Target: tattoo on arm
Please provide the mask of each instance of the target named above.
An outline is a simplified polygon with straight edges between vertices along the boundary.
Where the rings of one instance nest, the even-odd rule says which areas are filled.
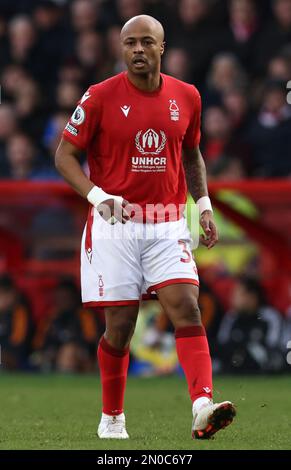
[[[197,148],[193,149],[188,149],[184,150],[183,155],[183,162],[185,173],[188,189],[195,202],[203,196],[208,196],[207,181],[205,164],[198,146]]]

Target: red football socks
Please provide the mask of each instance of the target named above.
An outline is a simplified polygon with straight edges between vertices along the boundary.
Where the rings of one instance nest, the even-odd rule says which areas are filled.
[[[178,354],[179,361],[184,371],[187,380],[189,392],[192,402],[194,402],[197,398],[204,397],[212,398],[212,370],[211,359],[205,330],[203,326],[191,326],[177,329],[175,333],[177,354]]]
[[[97,353],[99,364],[100,373],[102,385],[102,391],[103,413],[113,416],[123,413],[123,406],[129,360],[129,348],[122,350],[118,350],[109,345],[103,335],[100,341]]]

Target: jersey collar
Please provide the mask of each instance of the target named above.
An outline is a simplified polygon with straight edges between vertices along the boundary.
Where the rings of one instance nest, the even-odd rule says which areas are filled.
[[[161,93],[164,87],[164,85],[165,79],[163,74],[162,73],[160,74],[161,78],[161,83],[160,87],[156,90],[152,92],[149,92],[143,91],[138,88],[129,80],[128,75],[126,70],[124,73],[124,78],[126,82],[126,83],[136,94],[141,95],[148,97],[157,96]]]

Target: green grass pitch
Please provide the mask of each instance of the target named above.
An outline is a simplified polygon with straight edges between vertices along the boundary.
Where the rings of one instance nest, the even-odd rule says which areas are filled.
[[[0,404],[1,408],[0,431],[0,449],[74,449],[111,450],[134,449],[167,450],[254,449],[291,449],[291,377],[220,377],[214,379],[215,401],[232,400],[237,406],[238,414],[233,424],[226,429],[219,432],[212,441],[191,441],[191,406],[184,379],[177,377],[155,378],[129,378],[128,382],[125,407],[127,418],[127,429],[131,439],[123,441],[98,440],[95,433],[99,418],[101,402],[100,383],[98,377],[90,376],[30,375],[18,375],[0,374]]]

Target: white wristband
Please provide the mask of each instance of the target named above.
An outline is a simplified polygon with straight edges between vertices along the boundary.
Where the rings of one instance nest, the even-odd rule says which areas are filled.
[[[97,208],[100,204],[106,200],[110,199],[114,199],[117,202],[121,204],[123,200],[124,199],[120,196],[112,195],[107,193],[103,191],[100,187],[94,186],[89,192],[87,195],[87,199],[93,206]]]
[[[201,215],[204,211],[208,210],[213,212],[213,211],[210,199],[208,196],[204,196],[200,198],[196,201],[199,211],[199,215],[201,216]]]

